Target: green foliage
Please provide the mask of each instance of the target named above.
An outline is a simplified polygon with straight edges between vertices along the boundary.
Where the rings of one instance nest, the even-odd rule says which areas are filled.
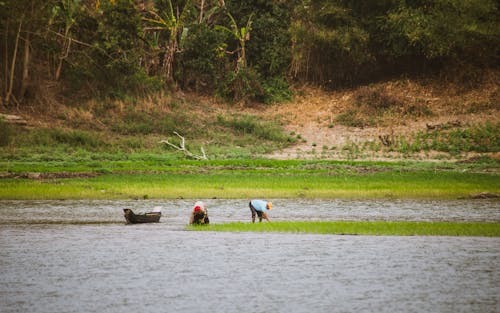
[[[279,77],[275,77],[267,80],[262,83],[263,93],[262,98],[262,102],[267,104],[276,103],[287,101],[292,99],[292,93],[290,90],[288,83],[284,78]]]
[[[396,151],[404,153],[414,153],[422,151],[429,151],[431,150],[445,152],[455,155],[467,152],[477,152],[481,153],[492,152],[500,152],[500,136],[498,135],[500,130],[500,123],[492,123],[488,122],[484,124],[480,124],[464,128],[445,128],[429,132],[418,132],[411,138],[407,138],[403,136],[396,139],[392,148]]]
[[[498,4],[493,0],[430,0],[408,1],[392,0],[370,1],[342,0],[251,1],[237,0],[205,0],[202,12],[199,1],[179,0],[136,1],[130,0],[102,1],[62,0],[35,1],[27,0],[2,0],[0,4],[0,24],[3,47],[0,51],[1,98],[9,105],[15,103],[44,102],[39,95],[47,92],[43,82],[57,80],[55,99],[61,94],[73,99],[78,97],[125,98],[178,87],[208,94],[217,94],[232,101],[262,102],[267,103],[289,99],[288,81],[291,77],[297,81],[331,87],[357,85],[400,74],[425,73],[435,69],[447,71],[461,83],[472,86],[484,79],[484,68],[497,68],[500,42],[498,23]],[[225,28],[230,33],[218,31]]]
[[[227,2],[227,18],[215,28],[222,30],[231,35],[227,42],[227,49],[232,54],[236,53],[236,70],[232,73],[227,73],[227,68],[225,75],[217,89],[217,94],[228,100],[248,102],[252,101],[269,103],[275,101],[281,101],[289,98],[288,85],[285,81],[285,76],[290,60],[290,38],[287,30],[290,22],[289,8],[288,4],[272,1],[264,1],[260,0],[252,3],[245,1],[236,0]],[[246,22],[245,26],[238,25]]]
[[[237,116],[227,119],[222,116],[218,116],[218,123],[223,126],[228,127],[242,134],[251,134],[256,136],[262,139],[277,142],[291,142],[293,138],[286,136],[283,131],[282,128],[272,123],[258,120],[257,117],[249,115],[244,115],[239,117]]]
[[[500,152],[500,123],[493,124],[488,122],[487,123],[470,127],[465,129],[453,129],[441,132],[435,132],[429,135],[432,140],[431,148],[440,151],[444,151],[453,153],[457,153],[473,151],[478,152]]]
[[[336,1],[302,1],[302,4],[296,6],[291,31],[293,40],[296,44],[294,46],[292,65],[292,75],[300,80],[311,81],[322,84],[336,85],[349,83],[357,79],[358,73],[364,65],[374,58],[369,50],[369,33],[363,28],[361,23],[352,15],[352,11],[344,7]]]
[[[246,67],[241,69],[238,71],[232,71],[226,74],[225,78],[219,83],[217,94],[227,100],[236,102],[240,101],[244,101],[248,102],[261,100],[264,96],[264,91],[260,82],[260,77],[256,71],[251,68]]]
[[[153,133],[153,124],[149,115],[145,113],[141,112],[130,111],[122,118],[120,122],[112,125],[112,130],[121,134],[131,134],[135,135],[140,134],[144,135]]]
[[[64,155],[63,161],[51,162],[40,160],[36,163],[10,162],[0,162],[0,168],[10,167],[13,171],[22,170],[43,172],[61,170],[112,172],[112,174],[102,175],[92,178],[85,177],[68,179],[57,179],[45,181],[42,185],[39,181],[24,179],[0,179],[0,199],[128,199],[147,194],[151,199],[180,198],[248,198],[253,197],[280,198],[301,196],[311,198],[417,198],[434,199],[466,197],[473,193],[486,192],[499,193],[498,175],[463,172],[455,169],[443,169],[441,164],[416,166],[411,164],[370,163],[324,162],[319,163],[298,161],[254,160],[201,161],[176,161],[163,155],[153,156],[148,154],[138,155],[120,155],[121,160],[111,162],[98,159],[71,165],[71,159]],[[129,173],[139,170],[143,173]],[[81,155],[88,159],[90,155]],[[430,170],[426,170],[425,166],[430,166]]]
[[[80,11],[76,21],[83,31],[78,36],[81,41],[92,44],[92,48],[85,47],[85,49],[75,51],[65,75],[72,87],[70,92],[91,86],[94,96],[123,99],[130,95],[145,94],[152,91],[159,90],[162,86],[161,78],[148,76],[145,71],[140,65],[143,51],[141,39],[143,35],[141,17],[132,0],[119,0],[113,3],[109,2],[102,2],[99,11],[95,12],[84,10]]]
[[[98,148],[104,145],[104,141],[94,134],[89,132],[77,130],[71,130],[69,131],[58,128],[53,128],[49,129],[40,129],[34,132],[30,132],[23,135],[21,144],[25,145],[53,147],[61,144],[70,146],[74,148],[81,147],[92,149]]]
[[[500,237],[500,223],[431,222],[386,221],[297,221],[289,222],[279,221],[271,223],[250,223],[234,222],[222,224],[214,224],[199,226],[188,226],[188,230],[205,231],[248,232],[275,232],[324,234],[361,235],[425,236],[475,236]]]
[[[226,36],[204,24],[194,24],[189,29],[186,37],[181,46],[183,52],[179,61],[178,71],[176,74],[183,88],[188,89],[192,89],[202,93],[211,93],[219,86],[218,82],[224,74],[224,64],[226,60],[224,50]]]
[[[251,27],[252,29],[249,40],[246,45],[247,51],[247,61],[249,66],[253,68],[265,79],[270,79],[275,77],[279,77],[283,78],[290,64],[290,36],[288,30],[290,23],[291,4],[288,4],[284,1],[273,1],[259,0],[255,1],[233,0],[226,2],[228,9],[233,15],[236,21],[246,21],[251,17]]]
[[[12,127],[1,118],[0,119],[0,147],[4,147],[9,145],[11,142],[13,138],[13,131]]]
[[[494,16],[498,16],[498,4],[491,0],[473,0],[469,1],[453,0],[440,0],[438,1],[425,1],[421,4],[401,4],[392,10],[387,16],[385,29],[400,36],[400,40],[405,40],[407,44],[406,51],[399,51],[402,53],[413,50],[417,53],[421,53],[430,58],[450,57],[456,60],[466,58],[471,62],[490,62],[500,41],[498,37],[498,22]]]
[[[55,129],[49,132],[51,137],[56,143],[60,143],[67,144],[73,146],[84,146],[94,148],[103,145],[103,142],[99,138],[92,134],[82,131],[75,130],[67,132]]]
[[[351,85],[402,73],[417,73],[425,71],[429,68],[438,69],[457,64],[473,64],[481,68],[493,66],[497,61],[498,48],[500,41],[498,34],[498,5],[492,0],[479,0],[399,1],[395,0],[373,1],[349,1],[301,0],[295,7],[291,27],[293,43],[291,74],[300,81],[309,81],[332,86]],[[461,67],[460,72],[468,71]]]
[[[170,135],[175,131],[180,132],[185,135],[200,135],[199,130],[193,125],[192,120],[198,119],[192,114],[190,115],[186,112],[179,110],[175,110],[168,114],[162,114],[158,112],[145,112],[134,110],[129,110],[117,121],[111,123],[111,130],[119,134],[126,135],[140,135],[159,134]],[[199,122],[196,126],[200,127]]]

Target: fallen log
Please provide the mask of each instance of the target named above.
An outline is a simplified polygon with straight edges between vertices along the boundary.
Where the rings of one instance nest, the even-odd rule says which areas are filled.
[[[0,113],[0,120],[10,124],[14,124],[23,126],[27,125],[27,122],[23,117],[15,115],[4,114]]]

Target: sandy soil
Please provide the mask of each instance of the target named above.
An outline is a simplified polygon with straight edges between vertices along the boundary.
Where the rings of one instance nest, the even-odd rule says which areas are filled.
[[[311,88],[300,89],[297,96],[291,102],[250,110],[252,114],[272,116],[285,122],[284,128],[291,134],[295,136],[299,135],[301,139],[292,146],[274,153],[268,157],[280,159],[313,158],[331,159],[358,158],[381,159],[404,159],[409,157],[419,159],[438,159],[449,158],[449,155],[437,152],[420,153],[411,156],[385,152],[377,152],[370,149],[359,149],[354,153],[350,147],[358,147],[380,145],[381,141],[380,136],[410,136],[419,131],[426,132],[429,125],[443,125],[449,123],[459,123],[461,128],[489,121],[495,123],[500,122],[500,99],[498,99],[498,88],[495,84],[486,86],[480,90],[458,93],[449,90],[429,90],[413,82],[407,82],[400,86],[393,83],[385,83],[385,87],[390,93],[408,103],[412,103],[417,99],[428,107],[433,114],[421,117],[397,115],[387,116],[375,127],[350,127],[342,125],[336,122],[336,117],[350,108],[355,107],[354,98],[357,90],[349,90],[333,92],[327,92]],[[479,103],[483,103],[487,100],[498,104],[471,113],[471,108]],[[469,158],[478,155],[472,153],[460,156],[460,158]]]

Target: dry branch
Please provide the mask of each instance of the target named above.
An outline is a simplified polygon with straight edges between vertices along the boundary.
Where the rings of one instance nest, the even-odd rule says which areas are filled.
[[[436,130],[446,129],[456,127],[461,127],[462,125],[461,121],[457,120],[453,121],[450,121],[445,123],[435,124],[426,124],[427,130],[427,131]]]
[[[179,151],[181,151],[188,157],[193,158],[199,160],[206,160],[208,159],[205,152],[203,147],[200,148],[202,154],[200,155],[196,155],[187,150],[185,146],[185,138],[175,131],[174,134],[177,135],[180,139],[180,143],[178,146],[172,143],[167,139],[168,140],[161,140],[160,143],[163,143],[168,145]]]
[[[393,136],[387,135],[380,135],[378,136],[383,145],[388,147],[392,146],[392,145],[394,141],[393,138],[394,140]]]

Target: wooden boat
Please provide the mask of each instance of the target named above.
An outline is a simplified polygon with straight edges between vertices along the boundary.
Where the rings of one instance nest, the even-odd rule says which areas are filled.
[[[161,216],[161,212],[159,211],[148,212],[143,214],[136,214],[130,209],[124,209],[124,216],[127,222],[127,223],[131,224],[142,223],[150,223],[159,222]]]

